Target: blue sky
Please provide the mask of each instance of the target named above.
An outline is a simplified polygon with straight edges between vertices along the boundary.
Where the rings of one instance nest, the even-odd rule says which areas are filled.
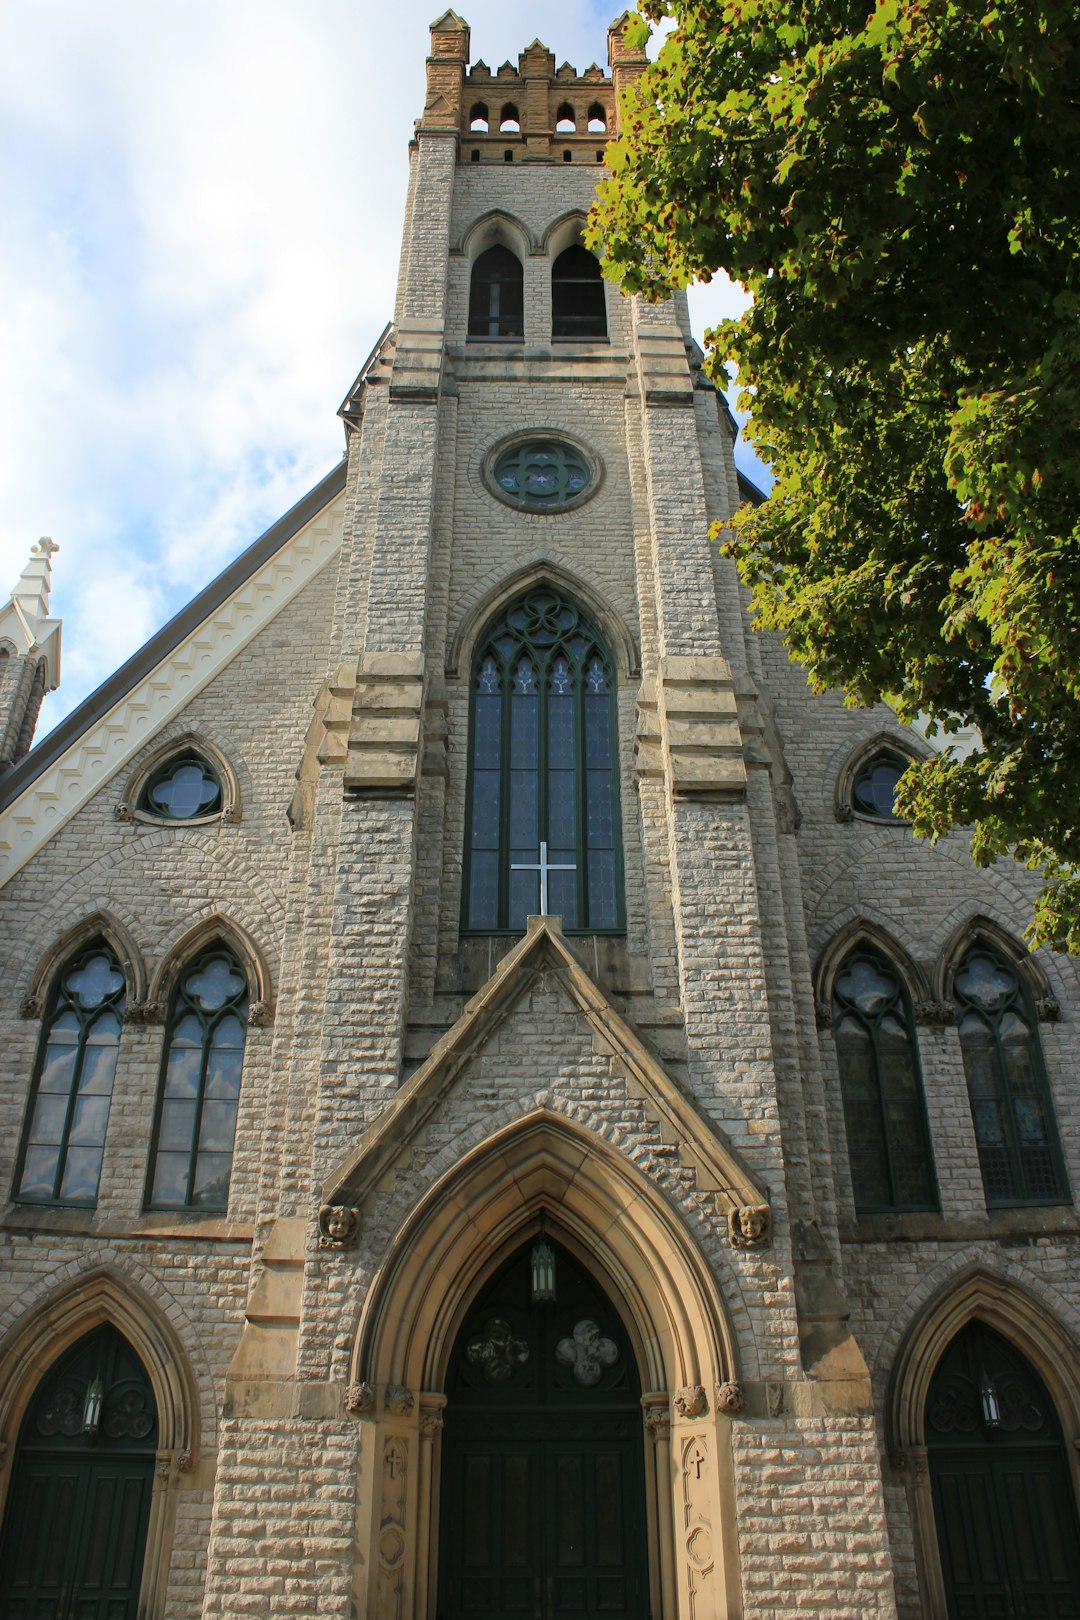
[[[427,27],[441,8],[431,0],[399,0],[392,8],[345,0],[187,0],[181,5],[132,0],[4,0],[0,38],[0,478],[0,594],[7,595],[39,534],[55,538],[53,609],[65,620],[63,683],[43,714],[43,729],[61,717],[334,464],[344,448],[337,406],[391,312],[412,123],[422,107]],[[473,54],[494,66],[517,55],[537,33],[537,9],[523,0],[466,0]],[[604,64],[606,26],[616,7],[548,0],[539,33],[561,62]],[[742,306],[737,290],[714,286],[691,293],[696,331]],[[740,464],[760,478],[745,447]]]

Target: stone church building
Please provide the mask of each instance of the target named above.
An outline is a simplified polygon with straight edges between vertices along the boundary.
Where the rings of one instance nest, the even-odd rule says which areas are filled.
[[[5,1620],[279,1620],[770,1620],[799,1616],[1076,1616],[1080,1611],[1080,1301],[1074,1192],[1080,1185],[1076,964],[1023,949],[1034,879],[1007,863],[975,871],[963,836],[919,847],[891,809],[897,774],[930,745],[891,716],[812,694],[776,639],[750,633],[733,568],[708,541],[709,525],[757,494],[735,470],[731,416],[702,374],[682,295],[652,307],[605,284],[581,237],[621,88],[644,64],[612,28],[609,72],[563,65],[538,41],[497,71],[470,61],[469,27],[451,10],[432,25],[426,103],[416,129],[394,318],[344,401],[345,459],[84,703],[31,749],[40,696],[59,679],[59,623],[49,616],[52,543],[40,542],[0,618],[0,1615]]]

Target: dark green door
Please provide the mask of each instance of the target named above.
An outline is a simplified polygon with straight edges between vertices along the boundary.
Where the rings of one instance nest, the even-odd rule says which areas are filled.
[[[101,1328],[83,1340],[51,1370],[33,1398],[22,1427],[0,1549],[0,1613],[4,1620],[135,1620],[149,1512],[157,1429],[154,1399],[143,1367],[125,1340],[111,1328]]]
[[[937,1531],[949,1614],[959,1620],[1075,1620],[1080,1614],[1080,1524],[1060,1426],[1050,1396],[1030,1365],[1002,1337],[974,1322],[953,1339],[934,1375],[927,1400],[926,1430]]]
[[[443,1442],[439,1609],[440,1620],[647,1620],[647,1586],[640,1388],[635,1361],[620,1320],[594,1280],[563,1251],[556,1250],[557,1301],[534,1306],[530,1297],[530,1250],[526,1247],[489,1285],[464,1324],[451,1360]]]

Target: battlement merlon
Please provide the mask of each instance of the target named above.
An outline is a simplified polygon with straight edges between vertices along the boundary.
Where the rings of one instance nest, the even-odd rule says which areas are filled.
[[[648,61],[644,51],[627,45],[622,36],[628,12],[613,21],[607,35],[610,76],[594,63],[581,74],[568,62],[556,68],[555,55],[536,39],[519,56],[516,68],[508,61],[494,71],[481,59],[469,67],[471,28],[456,12],[448,9],[431,26],[431,52],[427,60],[427,92],[420,130],[454,131],[469,148],[466,161],[506,161],[508,151],[517,161],[597,161],[609,136],[618,133],[618,98],[623,88],[643,71]]]

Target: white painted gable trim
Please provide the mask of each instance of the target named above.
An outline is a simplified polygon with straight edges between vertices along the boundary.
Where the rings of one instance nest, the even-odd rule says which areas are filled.
[[[0,815],[0,885],[7,881],[107,782],[246,647],[339,552],[344,528],[345,500],[343,491],[329,502],[109,710],[98,719]]]

